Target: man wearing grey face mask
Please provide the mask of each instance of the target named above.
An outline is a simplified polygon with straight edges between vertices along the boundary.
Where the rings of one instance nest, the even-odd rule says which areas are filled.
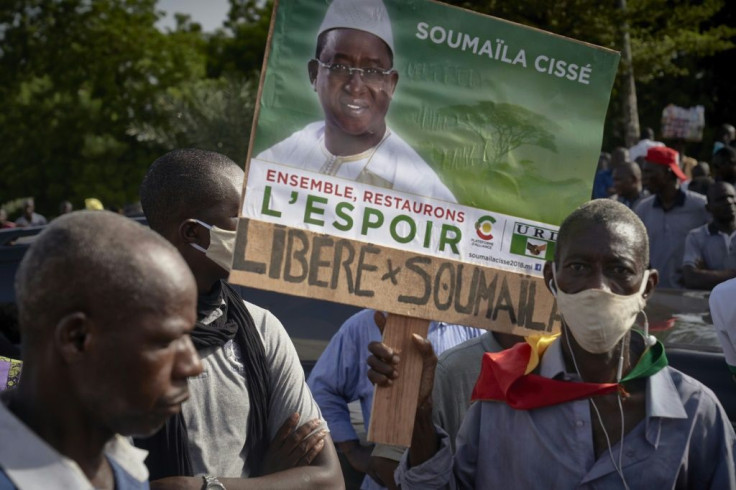
[[[605,199],[588,202],[573,212],[561,225],[554,262],[546,263],[544,278],[557,298],[563,325],[561,336],[547,343],[530,339],[498,354],[486,354],[471,405],[456,440],[457,449],[453,459],[446,435],[432,426],[427,410],[431,413],[433,370],[431,346],[419,337],[415,342],[425,359],[412,444],[398,469],[397,480],[403,488],[612,488],[645,489],[658,488],[707,489],[736,488],[734,449],[736,435],[721,405],[708,387],[667,365],[663,347],[644,332],[631,331],[635,318],[658,282],[657,270],[648,270],[648,242],[643,224],[625,205]],[[393,378],[395,354],[384,344],[375,344],[370,377],[379,384]],[[542,358],[532,373],[525,373],[526,362],[507,386],[498,382],[510,359],[517,361],[535,350]]]

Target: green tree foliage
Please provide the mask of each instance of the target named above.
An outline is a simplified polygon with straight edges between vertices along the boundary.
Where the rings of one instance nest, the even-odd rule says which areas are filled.
[[[224,28],[215,33],[208,43],[208,58],[207,69],[209,77],[218,77],[224,74],[236,74],[247,77],[254,77],[261,68],[266,45],[273,5],[273,0],[230,0],[230,8],[228,17],[224,24]]]
[[[244,165],[248,146],[249,134],[252,124],[257,87],[257,80],[226,77],[218,79],[197,80],[169,90],[157,96],[153,105],[153,110],[164,122],[156,124],[147,122],[132,125],[127,132],[141,142],[165,148],[195,147],[225,154],[239,164]]]
[[[508,2],[501,0],[492,0],[487,2],[453,1],[448,2],[473,10],[616,50],[621,50],[622,34],[622,24],[628,23],[631,36],[635,75],[638,82],[648,82],[664,76],[688,75],[687,66],[683,66],[683,58],[709,56],[720,51],[734,47],[733,38],[736,33],[736,27],[714,22],[725,5],[725,0],[704,0],[700,3],[681,0],[628,0],[626,12],[620,10],[618,1],[566,0],[551,2],[544,0],[527,0],[523,2]]]
[[[230,0],[231,10],[222,28],[209,35],[187,16],[177,15],[177,28],[163,33],[155,25],[161,14],[156,11],[156,0],[6,0],[0,3],[0,137],[0,203],[34,195],[40,212],[55,215],[59,201],[70,198],[78,208],[85,197],[97,197],[107,204],[121,204],[137,199],[137,189],[146,168],[159,154],[178,146],[197,146],[220,151],[243,163],[255,101],[256,88],[271,16],[272,0]],[[723,0],[627,0],[627,11],[620,10],[620,0],[526,0],[520,3],[503,0],[470,1],[446,0],[456,5],[620,51],[624,24],[629,27],[642,124],[658,128],[662,108],[669,102],[685,106],[705,104],[707,124],[711,127],[728,120],[736,103],[731,66],[736,55],[733,43],[736,22],[736,2]],[[619,86],[617,82],[610,107],[604,148],[621,144]]]
[[[0,166],[4,175],[0,182],[0,201],[20,195],[36,195],[37,207],[44,213],[55,214],[59,200],[71,199],[78,207],[85,197],[97,197],[107,204],[121,204],[137,199],[137,188],[145,170],[159,150],[139,145],[126,131],[133,122],[155,124],[163,122],[154,109],[155,94],[205,75],[204,39],[193,26],[169,33],[160,32],[154,25],[159,16],[155,9],[155,0],[13,0],[3,2],[0,7],[0,99],[4,105],[0,117]]]
[[[692,83],[692,79],[700,79],[705,75],[703,61],[720,52],[733,49],[736,27],[727,21],[728,13],[735,7],[724,0],[704,0],[697,2],[682,0],[627,0],[627,10],[622,11],[618,0],[597,1],[593,0],[526,0],[522,2],[508,2],[503,0],[477,1],[449,1],[448,3],[619,51],[622,47],[624,24],[628,25],[631,39],[633,66],[640,106],[644,100],[642,119],[645,124],[657,127],[662,110],[667,102],[663,97],[670,97],[687,106],[702,104],[712,110],[711,90],[699,84]],[[609,146],[622,143],[621,129],[617,123],[621,113],[620,89],[621,81],[620,76],[616,84],[609,113],[607,140]],[[663,94],[661,82],[667,82],[669,91]]]

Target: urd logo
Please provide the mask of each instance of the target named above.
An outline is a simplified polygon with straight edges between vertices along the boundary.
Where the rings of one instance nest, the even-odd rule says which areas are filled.
[[[551,260],[554,256],[555,245],[557,236],[557,231],[523,223],[515,222],[510,248],[510,252],[514,254],[544,260]]]
[[[496,222],[496,219],[490,216],[483,216],[476,221],[475,226],[476,232],[479,238],[483,240],[488,241],[493,239],[493,235],[491,233],[492,229],[492,225]]]

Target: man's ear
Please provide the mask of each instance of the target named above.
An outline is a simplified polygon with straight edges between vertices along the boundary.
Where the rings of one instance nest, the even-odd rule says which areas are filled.
[[[392,97],[399,80],[399,76],[398,72],[394,70],[388,76],[386,83],[386,92]]]
[[[317,78],[318,70],[319,66],[317,60],[310,60],[307,66],[308,70],[308,74],[310,83],[315,91],[316,89],[315,83]]]
[[[67,362],[71,363],[81,359],[89,347],[92,331],[91,319],[84,312],[74,312],[63,317],[56,323],[54,334],[54,340],[61,355]]]
[[[544,265],[543,270],[543,274],[545,285],[550,292],[554,295],[556,294],[556,290],[553,290],[554,284],[554,278],[552,270],[554,263],[553,261],[547,261]]]
[[[653,293],[659,281],[659,272],[655,269],[649,269],[650,273],[647,281],[647,285],[642,295],[646,299],[650,297]]]
[[[209,245],[209,233],[203,233],[206,229],[194,220],[192,219],[188,219],[181,222],[178,229],[178,236],[183,243],[195,243],[206,249]]]

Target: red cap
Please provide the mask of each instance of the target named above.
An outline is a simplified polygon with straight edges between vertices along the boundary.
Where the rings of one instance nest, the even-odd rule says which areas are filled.
[[[686,181],[687,177],[680,168],[678,164],[678,152],[674,149],[663,146],[658,146],[654,147],[650,147],[647,152],[645,160],[650,163],[661,165],[669,167],[674,174],[682,181]]]

